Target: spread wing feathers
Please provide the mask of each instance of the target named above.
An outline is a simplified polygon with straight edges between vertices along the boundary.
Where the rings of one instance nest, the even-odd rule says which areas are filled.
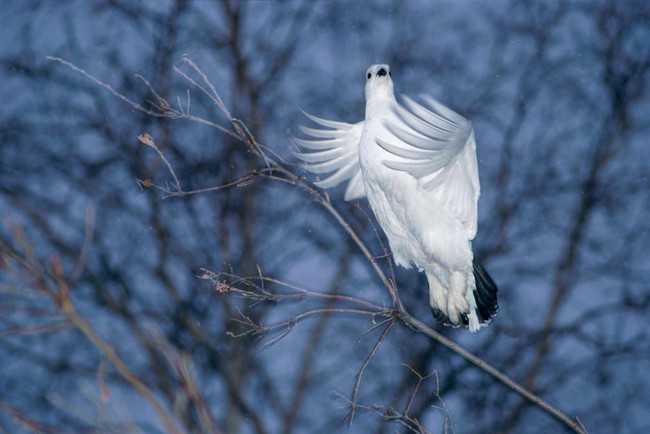
[[[363,128],[363,121],[355,124],[351,124],[327,120],[302,112],[312,121],[325,129],[300,126],[300,130],[312,139],[293,138],[293,142],[312,152],[295,152],[297,157],[306,163],[306,167],[310,172],[318,174],[334,172],[322,180],[314,183],[321,188],[331,188],[349,179],[344,198],[347,201],[362,198],[366,196],[364,185],[359,163],[359,143]]]
[[[385,166],[393,169],[406,172],[417,178],[424,191],[431,191],[439,202],[451,213],[462,222],[472,239],[476,233],[477,211],[477,202],[480,192],[474,133],[470,122],[432,98],[424,96],[422,105],[409,98],[403,96],[404,105],[396,104],[393,109],[394,115],[385,126],[390,133],[384,139],[378,138],[377,143],[388,152],[398,157],[395,161],[384,161]]]

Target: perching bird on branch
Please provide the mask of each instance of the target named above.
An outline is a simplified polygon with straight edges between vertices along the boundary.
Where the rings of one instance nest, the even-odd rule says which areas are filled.
[[[497,312],[497,287],[483,267],[474,260],[471,243],[477,232],[477,204],[480,191],[474,132],[470,122],[432,98],[424,95],[419,103],[405,96],[398,102],[395,98],[389,65],[374,65],[367,69],[365,91],[366,103],[365,120],[355,124],[331,121],[306,114],[308,118],[323,128],[299,128],[312,139],[294,138],[297,144],[311,151],[295,154],[307,164],[307,169],[315,174],[332,173],[315,185],[329,189],[348,179],[345,201],[366,197],[388,240],[395,262],[408,269],[413,265],[426,273],[429,285],[429,302],[435,318],[444,324],[456,327],[464,324],[473,333],[486,325]]]

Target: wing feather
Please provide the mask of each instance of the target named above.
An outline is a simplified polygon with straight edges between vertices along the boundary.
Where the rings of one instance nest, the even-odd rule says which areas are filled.
[[[477,203],[480,192],[476,154],[476,144],[471,123],[467,120],[431,97],[424,96],[421,104],[408,97],[402,97],[403,105],[397,103],[386,126],[389,134],[376,143],[398,159],[383,161],[386,166],[395,170],[407,172],[419,180],[421,188],[429,192],[453,215],[464,225],[471,240],[475,236],[477,221]]]
[[[355,176],[356,169],[353,163],[351,163],[346,166],[343,166],[332,175],[321,181],[316,181],[314,184],[321,188],[331,188],[335,187],[342,182]]]
[[[343,150],[336,148],[331,148],[326,150],[318,152],[300,153],[296,153],[301,160],[307,163],[318,163],[327,161],[343,156]]]
[[[300,126],[300,131],[311,138],[291,138],[296,144],[312,152],[295,152],[296,157],[306,163],[306,169],[313,173],[320,174],[334,172],[323,179],[314,183],[321,188],[332,188],[349,179],[344,198],[347,201],[362,198],[366,196],[365,188],[359,164],[359,144],[364,122],[351,124],[323,119],[303,112],[312,122],[324,128],[315,128]]]

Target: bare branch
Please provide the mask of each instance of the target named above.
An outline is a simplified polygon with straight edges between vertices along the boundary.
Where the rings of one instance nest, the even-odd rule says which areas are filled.
[[[351,407],[349,415],[348,414],[349,425],[351,425],[353,421],[356,409],[357,401],[360,389],[362,379],[364,372],[366,368],[374,357],[381,344],[392,328],[395,324],[396,321],[393,319],[387,326],[384,330],[371,351],[365,360],[363,364],[359,370],[356,376],[356,380],[353,389],[351,403]]]
[[[211,121],[179,111],[170,106],[154,106],[160,110],[154,111],[146,108],[122,94],[116,91],[113,87],[98,79],[81,68],[62,58],[53,56],[47,56],[48,60],[60,63],[68,67],[74,71],[81,74],[103,88],[107,90],[116,97],[130,105],[135,109],[141,112],[154,117],[161,117],[175,119],[186,119],[212,127],[217,129],[224,133],[241,140],[239,135]]]
[[[384,421],[396,423],[401,425],[408,429],[411,432],[418,434],[431,434],[431,431],[425,429],[418,420],[412,418],[405,414],[398,412],[394,407],[387,407],[377,404],[370,405],[355,403],[349,398],[340,392],[336,392],[333,394],[337,397],[344,399],[349,406],[361,410],[365,410],[376,414],[381,417]]]

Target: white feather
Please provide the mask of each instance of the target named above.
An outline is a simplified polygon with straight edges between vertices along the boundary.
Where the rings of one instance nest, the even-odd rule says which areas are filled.
[[[329,129],[317,129],[300,126],[302,133],[318,140],[313,140],[293,137],[294,142],[303,147],[317,152],[295,153],[298,158],[307,163],[307,168],[313,173],[322,173],[335,172],[321,181],[316,181],[316,185],[322,188],[332,188],[344,181],[350,180],[344,197],[347,201],[365,197],[365,190],[360,170],[358,154],[359,144],[364,122],[353,124],[331,121],[304,113],[313,122]]]
[[[413,265],[427,273],[431,306],[453,325],[460,325],[464,317],[473,333],[480,328],[474,291],[476,285],[473,273],[471,241],[476,236],[477,220],[477,203],[480,191],[474,132],[470,122],[431,97],[421,97],[421,103],[404,96],[402,105],[394,98],[393,85],[387,65],[373,65],[367,70],[365,120],[355,124],[330,121],[306,114],[313,122],[329,129],[301,128],[301,132],[316,140],[294,138],[296,143],[313,152],[296,153],[307,165],[307,169],[316,174],[335,172],[316,184],[329,189],[348,179],[345,200],[367,197],[380,225],[386,234],[396,263],[407,268]]]

